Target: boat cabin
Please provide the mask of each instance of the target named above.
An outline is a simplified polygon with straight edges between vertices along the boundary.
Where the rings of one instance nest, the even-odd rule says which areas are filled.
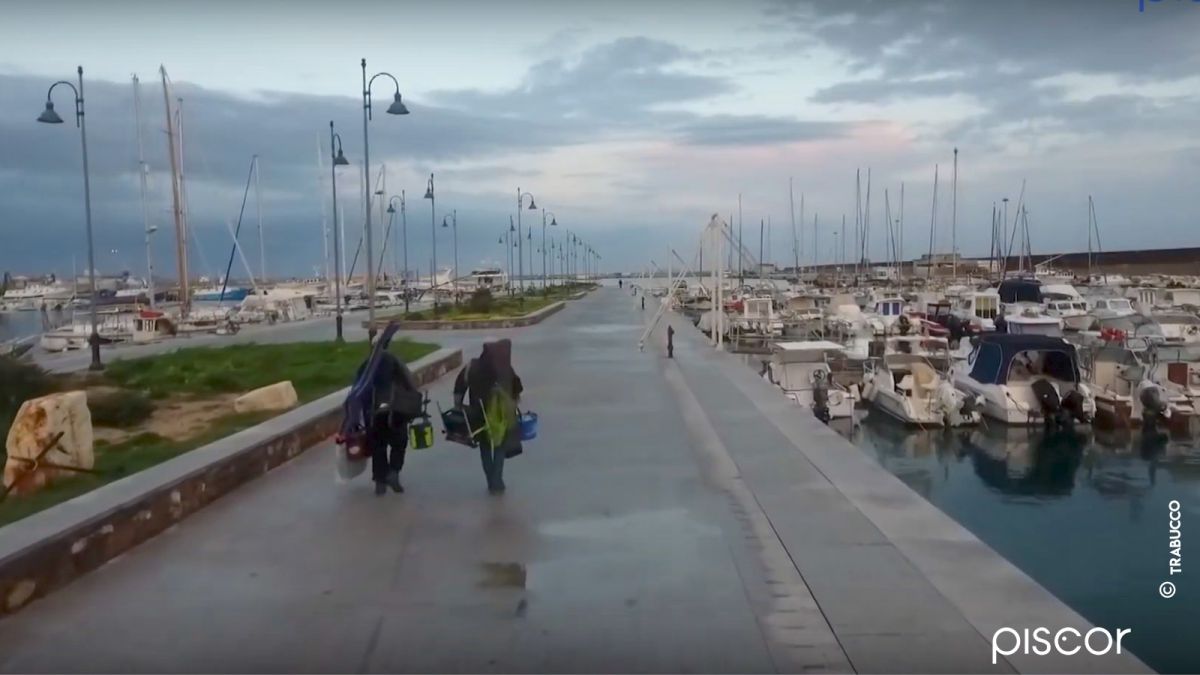
[[[985,384],[1005,385],[1011,383],[1028,383],[1041,377],[1047,377],[1061,381],[1076,383],[1081,381],[1075,347],[1060,337],[1035,335],[992,334],[980,336],[968,362],[971,368],[970,377],[976,381]]]

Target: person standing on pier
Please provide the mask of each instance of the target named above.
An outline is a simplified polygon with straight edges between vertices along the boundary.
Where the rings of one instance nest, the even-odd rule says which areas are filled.
[[[511,340],[503,339],[484,344],[479,358],[473,360],[460,371],[454,386],[455,405],[465,410],[471,428],[483,430],[477,435],[482,466],[488,485],[488,490],[493,494],[503,493],[506,487],[502,477],[505,459],[522,453],[517,407],[523,388],[522,382],[513,369],[511,357],[512,347]]]
[[[668,358],[673,358],[673,339],[675,331],[672,325],[668,325],[667,332],[667,346]]]
[[[645,308],[645,300],[644,293],[641,298],[641,308],[644,312]]]

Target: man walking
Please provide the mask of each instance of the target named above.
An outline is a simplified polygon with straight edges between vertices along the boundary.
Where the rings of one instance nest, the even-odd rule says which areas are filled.
[[[673,337],[675,332],[673,326],[668,325],[667,332],[667,344],[668,358],[673,358]]]

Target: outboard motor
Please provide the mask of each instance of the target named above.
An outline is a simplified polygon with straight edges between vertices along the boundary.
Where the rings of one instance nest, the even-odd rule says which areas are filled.
[[[902,336],[907,336],[911,329],[911,322],[907,315],[901,314],[897,320],[897,327],[898,333]]]
[[[1169,416],[1169,403],[1165,398],[1162,388],[1153,382],[1145,381],[1139,387],[1138,398],[1143,408],[1142,419],[1144,425],[1151,425],[1157,422],[1160,418]]]
[[[1056,426],[1062,422],[1064,415],[1063,402],[1056,386],[1051,382],[1045,379],[1039,379],[1034,381],[1031,387],[1039,402],[1040,410],[1044,421],[1047,427]],[[1069,413],[1065,414],[1069,421]]]
[[[1085,406],[1085,397],[1079,390],[1072,390],[1063,398],[1061,404],[1064,412],[1071,416],[1064,419],[1065,423],[1069,423],[1071,417],[1075,420],[1086,424],[1091,422],[1091,418]]]
[[[829,400],[828,383],[824,371],[813,371],[813,403],[812,407],[814,416],[822,422],[828,424],[831,419],[831,414],[829,406]]]

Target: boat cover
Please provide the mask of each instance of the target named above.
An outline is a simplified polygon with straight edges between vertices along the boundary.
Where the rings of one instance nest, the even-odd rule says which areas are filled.
[[[970,376],[982,384],[1006,384],[1014,357],[1023,352],[1036,352],[1044,355],[1042,374],[1064,381],[1076,382],[1080,381],[1075,349],[1071,344],[1059,337],[1030,334],[987,334],[979,336]]]

